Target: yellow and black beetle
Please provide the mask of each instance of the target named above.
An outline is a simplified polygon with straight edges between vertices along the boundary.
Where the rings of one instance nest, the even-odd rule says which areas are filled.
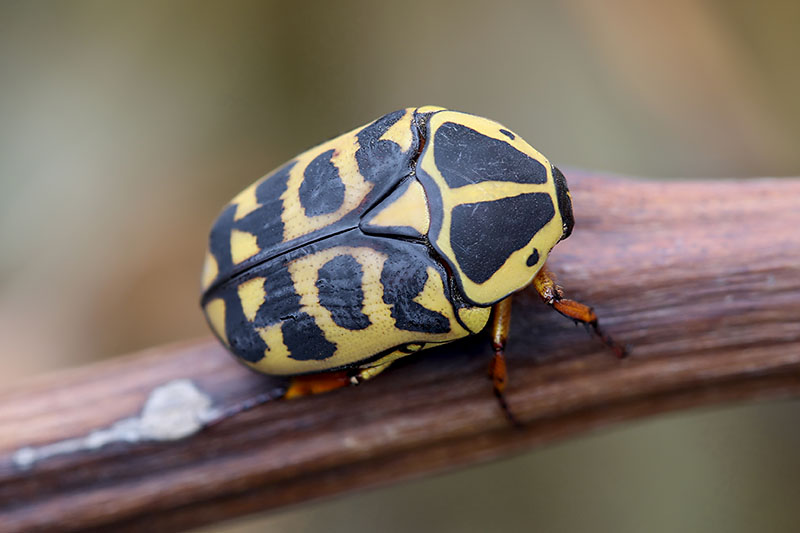
[[[555,244],[570,235],[573,225],[571,200],[563,174],[529,144],[497,122],[465,113],[430,106],[396,111],[303,153],[244,190],[227,205],[213,225],[202,280],[202,307],[213,332],[233,353],[254,370],[270,375],[295,376],[286,397],[317,392],[369,379],[403,356],[482,331],[495,309],[491,333],[496,354],[489,369],[500,401],[506,378],[503,351],[508,332],[511,294],[532,284],[547,303],[566,316],[593,326],[609,345],[615,346],[597,330],[597,319],[589,307],[564,298],[543,265]]]

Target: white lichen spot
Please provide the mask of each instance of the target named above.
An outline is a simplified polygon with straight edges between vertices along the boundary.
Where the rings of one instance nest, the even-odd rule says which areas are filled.
[[[149,396],[139,416],[119,420],[109,427],[95,430],[84,437],[69,439],[37,447],[24,447],[16,451],[13,457],[14,464],[21,469],[28,469],[34,466],[37,462],[51,457],[85,451],[95,450],[112,443],[120,442],[133,443],[144,441],[170,441],[185,438],[198,432],[209,420],[213,420],[217,414],[217,410],[212,408],[211,398],[203,392],[189,379],[177,379],[155,388]]]
[[[192,435],[202,428],[212,403],[210,397],[198,389],[193,382],[187,379],[179,379],[155,389],[150,395],[142,411],[140,418],[141,437],[148,440],[176,440]]]

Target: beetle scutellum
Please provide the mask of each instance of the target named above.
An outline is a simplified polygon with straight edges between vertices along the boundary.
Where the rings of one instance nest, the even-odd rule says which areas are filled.
[[[224,209],[213,226],[202,279],[202,308],[215,335],[246,364],[261,373],[294,377],[286,394],[287,398],[356,383],[374,377],[401,356],[483,331],[494,311],[491,328],[495,355],[489,369],[496,394],[509,415],[503,396],[506,375],[503,351],[508,332],[512,294],[530,284],[556,311],[593,327],[620,355],[623,350],[597,330],[597,319],[589,307],[564,298],[543,264],[554,245],[571,234],[573,223],[571,200],[563,174],[519,136],[492,120],[431,106],[396,111],[301,154],[241,192]]]

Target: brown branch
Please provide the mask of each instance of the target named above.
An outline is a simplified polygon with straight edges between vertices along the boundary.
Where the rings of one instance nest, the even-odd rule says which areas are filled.
[[[391,482],[493,458],[623,420],[681,408],[733,401],[796,396],[800,389],[800,180],[768,180],[660,183],[578,175],[571,178],[577,222],[574,236],[557,247],[550,263],[570,297],[593,304],[607,330],[633,347],[633,354],[622,362],[613,357],[596,341],[526,293],[516,298],[509,349],[509,404],[526,428],[515,431],[501,414],[485,374],[490,352],[487,337],[473,338],[411,358],[363,386],[315,397],[263,405],[178,441],[119,442],[121,420],[137,416],[154,389],[180,378],[190,379],[202,397],[221,407],[270,389],[274,383],[239,366],[214,341],[206,340],[161,348],[100,364],[44,377],[0,394],[0,531],[107,529],[169,531],[196,526],[248,513]],[[96,447],[113,429],[117,441]]]

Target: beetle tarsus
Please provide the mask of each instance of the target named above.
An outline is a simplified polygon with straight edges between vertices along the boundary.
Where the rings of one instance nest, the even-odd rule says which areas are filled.
[[[626,345],[620,344],[613,339],[612,337],[599,327],[596,321],[591,325],[594,335],[598,337],[602,344],[613,351],[616,357],[620,359],[627,357],[630,351],[629,347]]]
[[[627,357],[629,351],[626,347],[616,342],[612,337],[599,327],[597,315],[591,307],[576,301],[563,297],[563,290],[557,285],[553,274],[543,266],[534,279],[533,286],[545,302],[562,315],[573,320],[576,324],[581,323],[596,337],[619,358]]]
[[[504,393],[507,380],[506,364],[503,350],[495,348],[495,354],[489,366],[489,376],[493,383],[493,390],[496,398],[500,406],[506,417],[513,426],[518,428],[522,427],[522,423],[514,416],[510,409]]]

